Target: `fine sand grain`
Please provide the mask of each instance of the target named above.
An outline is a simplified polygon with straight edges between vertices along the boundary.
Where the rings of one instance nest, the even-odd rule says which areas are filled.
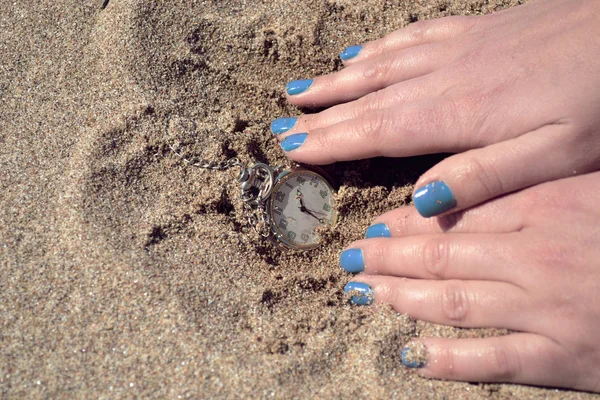
[[[440,157],[369,160],[328,166],[338,185],[339,223],[321,248],[307,253],[283,252],[246,229],[234,171],[210,172],[188,167],[168,149],[173,141],[186,155],[221,160],[234,156],[243,160],[285,164],[287,160],[267,128],[273,118],[301,113],[284,102],[284,82],[339,70],[338,53],[343,47],[374,39],[417,20],[455,14],[482,14],[517,4],[513,1],[281,0],[264,1],[0,0],[0,375],[0,398],[312,398],[514,398],[589,399],[595,395],[511,385],[455,383],[421,379],[400,365],[401,348],[414,336],[469,337],[505,333],[487,330],[461,330],[414,321],[385,307],[352,307],[341,293],[350,277],[338,267],[338,253],[345,245],[361,237],[373,218],[385,211],[410,202],[411,183]]]

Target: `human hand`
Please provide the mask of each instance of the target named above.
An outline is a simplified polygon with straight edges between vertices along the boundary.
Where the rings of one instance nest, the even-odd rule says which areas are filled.
[[[346,68],[333,74],[288,84],[288,101],[300,106],[335,106],[316,114],[274,121],[272,128],[290,158],[303,163],[320,164],[379,156],[399,157],[441,152],[460,152],[436,165],[418,180],[414,196],[415,204],[422,215],[429,217],[468,208],[500,195],[543,182],[597,170],[600,165],[600,2],[577,0],[548,0],[534,2],[491,15],[472,17],[454,17],[418,22],[378,40],[364,44],[356,56],[357,47],[344,52]]]
[[[355,242],[340,257],[341,265],[347,272],[360,273],[346,287],[347,292],[355,293],[351,300],[358,304],[389,303],[399,312],[434,323],[471,328],[488,327],[504,328],[521,332],[504,336],[479,339],[449,339],[437,338],[415,339],[424,345],[428,354],[424,363],[415,362],[403,352],[403,365],[416,368],[424,376],[444,379],[491,382],[510,382],[563,387],[600,392],[600,263],[600,211],[594,199],[600,199],[600,172],[545,183],[496,199],[468,210],[443,217],[423,219],[413,207],[405,207],[383,214],[366,233],[369,238]]]

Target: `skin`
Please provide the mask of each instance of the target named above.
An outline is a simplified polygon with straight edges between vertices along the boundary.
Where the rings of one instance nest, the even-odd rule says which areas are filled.
[[[436,218],[425,219],[411,206],[390,211],[372,223],[386,222],[393,237],[361,240],[348,246],[363,251],[366,270],[354,279],[372,285],[377,303],[391,303],[396,310],[426,321],[462,327],[498,327],[520,332],[501,337],[480,339],[421,339],[429,353],[427,365],[417,371],[427,377],[471,381],[499,381],[563,387],[600,392],[600,266],[600,212],[596,202],[600,194],[600,160],[600,1],[544,0],[483,17],[454,17],[418,22],[364,46],[358,56],[346,62],[344,70],[317,78],[307,91],[287,98],[298,106],[333,106],[320,113],[302,116],[291,130],[278,136],[279,140],[293,133],[308,132],[307,141],[287,155],[298,162],[321,164],[379,156],[397,157],[440,152],[456,152],[420,177],[415,188],[440,179],[451,188],[458,206]]]
[[[290,102],[299,106],[334,106],[320,113],[302,116],[290,131],[276,137],[280,140],[293,133],[308,132],[304,145],[286,154],[293,160],[310,164],[322,164],[380,156],[400,157],[443,152],[460,153],[444,160],[422,175],[414,187],[419,188],[432,181],[442,180],[451,188],[458,205],[451,212],[468,208],[497,196],[547,181],[599,170],[600,164],[600,1],[546,0],[531,3],[491,15],[472,17],[454,17],[418,22],[378,40],[365,44],[357,57],[349,60],[342,71],[315,78],[310,88],[301,94],[287,97]]]
[[[452,326],[504,328],[520,332],[501,337],[478,339],[421,339],[429,353],[427,365],[418,372],[427,377],[468,381],[509,382],[561,387],[600,392],[600,307],[600,245],[600,209],[590,198],[600,199],[600,172],[541,184],[446,217],[427,219],[421,217],[414,207],[403,207],[384,214],[375,221],[386,223],[392,234],[391,238],[364,239],[351,244],[348,248],[360,248],[363,252],[365,271],[352,280],[368,283],[375,290],[375,303],[390,303],[397,311],[419,319]]]

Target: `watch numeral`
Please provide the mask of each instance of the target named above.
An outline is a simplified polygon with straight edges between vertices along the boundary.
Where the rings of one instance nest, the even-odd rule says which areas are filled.
[[[323,210],[328,212],[331,211],[331,206],[328,204],[324,204],[323,209]]]
[[[302,184],[306,182],[306,179],[301,176],[298,176],[296,179],[299,184]]]
[[[293,231],[289,231],[287,236],[288,236],[290,240],[294,240],[296,236],[296,233]]]
[[[302,242],[306,243],[308,241],[309,237],[309,235],[305,233],[304,232],[301,236],[301,238]]]
[[[289,182],[285,182],[285,185],[290,188],[294,188],[293,187]]]
[[[286,196],[284,192],[282,192],[278,191],[277,193],[276,191],[275,197],[276,201],[281,202],[283,202]]]
[[[288,225],[288,223],[287,219],[283,218],[282,218],[279,223],[279,227],[283,230],[286,230]]]
[[[273,212],[278,215],[282,215],[282,210],[280,208],[276,207],[274,207]]]
[[[321,197],[324,199],[327,197],[328,193],[328,191],[324,190],[320,190],[320,192],[319,192]]]
[[[317,178],[316,177],[312,177],[314,178],[311,178],[310,185],[314,186],[316,189],[319,185],[319,183]]]

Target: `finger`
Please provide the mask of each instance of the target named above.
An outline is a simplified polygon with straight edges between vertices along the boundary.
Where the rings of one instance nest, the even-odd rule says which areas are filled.
[[[576,371],[570,364],[572,357],[560,344],[548,338],[536,334],[524,333],[518,333],[505,336],[475,339],[450,339],[434,338],[420,339],[417,343],[424,345],[425,350],[420,353],[419,344],[410,343],[403,351],[402,363],[406,366],[417,369],[420,375],[431,378],[477,382],[503,382],[524,383],[538,385],[557,385],[572,388],[578,388],[579,380]],[[413,353],[418,357],[412,360]]]
[[[450,46],[425,45],[379,55],[367,61],[355,63],[340,71],[313,79],[292,81],[286,85],[286,92],[288,101],[298,106],[321,107],[350,101],[397,83],[428,74],[447,63],[452,51]]]
[[[281,142],[282,147],[289,157],[298,162],[310,164],[328,164],[333,162],[369,158],[379,156],[401,157],[444,152],[457,152],[470,148],[472,138],[461,139],[463,129],[468,129],[465,124],[455,121],[454,107],[449,101],[439,98],[435,100],[425,100],[418,102],[407,102],[394,107],[369,111],[356,119],[348,120],[326,127],[313,130],[308,134],[303,133],[299,143],[297,134],[290,135]],[[292,146],[288,141],[297,144]]]
[[[440,94],[442,89],[439,83],[425,76],[398,83],[376,92],[370,93],[354,101],[334,106],[315,114],[307,114],[294,118],[277,118],[271,125],[271,130],[280,141],[290,134],[301,132],[308,132],[313,130],[330,126],[340,122],[357,118],[369,111],[387,108],[407,102],[414,102]]]
[[[412,23],[406,27],[395,31],[382,38],[361,45],[348,47],[341,52],[340,56],[344,63],[348,65],[360,61],[368,60],[393,51],[405,49],[411,47],[446,40],[466,32],[474,28],[480,20],[480,17],[470,16],[451,16],[443,18],[431,20],[423,20]]]
[[[340,256],[340,264],[342,268],[351,273],[363,272],[369,275],[380,275],[433,280],[463,279],[512,282],[517,273],[506,249],[515,246],[517,238],[511,234],[476,234],[472,235],[456,234],[436,234],[394,238],[365,239],[352,243]]]
[[[470,209],[459,211],[434,218],[423,218],[418,212],[414,206],[404,206],[388,212],[376,218],[366,232],[365,238],[386,237],[401,237],[443,233],[505,233],[518,231],[524,226],[523,208],[516,195],[508,195],[485,203]],[[506,210],[512,211],[507,214]]]
[[[471,280],[429,280],[401,278],[386,276],[359,274],[354,281],[346,285],[346,293],[353,294],[351,301],[357,304],[369,304],[360,302],[363,297],[380,304],[389,304],[398,312],[422,320],[444,325],[475,328],[491,327],[521,330],[526,326],[531,326],[531,314],[522,300],[525,296],[522,289],[509,283]]]
[[[414,204],[421,215],[425,217],[440,215],[451,210],[453,212],[471,207],[498,196],[540,183],[588,172],[597,167],[598,161],[594,151],[585,148],[576,141],[577,137],[569,132],[570,127],[562,125],[548,125],[519,137],[482,148],[455,155],[442,161],[427,172],[418,181],[413,196]]]

